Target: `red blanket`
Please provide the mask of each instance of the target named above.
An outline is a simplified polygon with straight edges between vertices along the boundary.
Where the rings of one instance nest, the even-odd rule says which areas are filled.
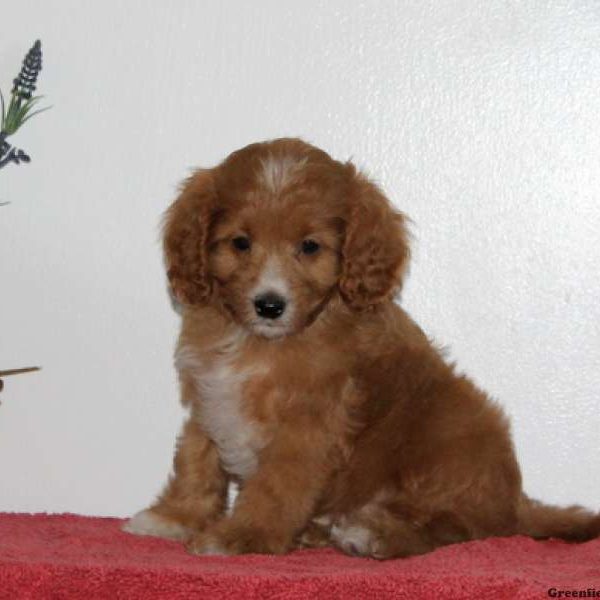
[[[558,541],[536,542],[525,537],[497,538],[445,547],[425,556],[381,562],[344,556],[333,550],[312,550],[298,551],[286,556],[197,557],[188,555],[180,544],[152,538],[135,537],[120,531],[121,519],[93,518],[70,515],[38,515],[0,514],[0,598],[78,598],[87,599],[218,598],[250,600],[256,598],[396,599],[407,598],[457,599],[472,598],[543,599],[564,591],[595,589],[600,597],[600,539],[580,545],[572,545]]]

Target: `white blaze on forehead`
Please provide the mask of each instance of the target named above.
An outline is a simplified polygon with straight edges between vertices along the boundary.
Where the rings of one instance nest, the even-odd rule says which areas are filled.
[[[259,175],[261,182],[272,192],[276,193],[280,191],[287,185],[292,182],[300,169],[306,165],[307,159],[305,158],[300,159],[290,156],[284,156],[278,157],[271,156],[261,160],[262,169]]]

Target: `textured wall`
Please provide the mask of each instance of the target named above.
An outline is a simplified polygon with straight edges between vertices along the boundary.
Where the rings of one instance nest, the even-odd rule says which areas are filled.
[[[193,165],[212,165],[233,149],[257,139],[299,134],[343,159],[352,156],[381,182],[395,202],[414,219],[415,257],[403,302],[429,333],[451,348],[451,356],[506,407],[513,419],[516,443],[529,493],[558,502],[578,501],[600,508],[599,452],[600,282],[598,265],[600,221],[600,5],[592,0],[486,0],[363,2],[342,0],[257,2],[20,0],[2,9],[11,27],[3,27],[0,45],[0,83],[6,92],[26,48],[41,36],[46,58],[39,89],[55,108],[29,123],[16,140],[33,155],[32,164],[0,170],[0,200],[12,203],[0,209],[0,369],[39,362],[42,373],[8,380],[0,410],[0,510],[40,510],[125,515],[145,504],[164,480],[180,418],[171,355],[177,324],[166,297],[158,241],[158,222],[178,183]]]

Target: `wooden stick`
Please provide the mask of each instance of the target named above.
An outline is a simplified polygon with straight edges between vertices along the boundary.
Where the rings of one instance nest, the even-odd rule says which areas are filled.
[[[0,377],[8,376],[13,375],[31,372],[37,371],[41,369],[41,367],[31,367],[16,369],[0,371]]]

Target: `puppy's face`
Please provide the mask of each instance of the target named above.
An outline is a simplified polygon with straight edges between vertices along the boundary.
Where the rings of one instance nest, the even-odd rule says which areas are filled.
[[[234,153],[215,169],[199,172],[187,182],[180,197],[166,215],[165,248],[169,279],[175,295],[184,304],[192,305],[213,302],[224,308],[233,320],[253,334],[269,338],[276,338],[297,333],[311,324],[331,298],[339,294],[351,308],[362,310],[389,298],[398,287],[408,254],[403,216],[392,209],[380,191],[350,164],[334,161],[325,153],[299,140],[278,140],[252,145]]]
[[[297,190],[269,198],[269,192],[260,188],[250,194],[254,199],[245,199],[237,210],[230,210],[218,217],[210,237],[208,270],[215,283],[217,293],[233,318],[253,333],[271,338],[288,335],[304,328],[315,318],[336,288],[341,270],[341,251],[343,231],[343,219],[330,211],[320,209],[318,198],[304,190]]]

